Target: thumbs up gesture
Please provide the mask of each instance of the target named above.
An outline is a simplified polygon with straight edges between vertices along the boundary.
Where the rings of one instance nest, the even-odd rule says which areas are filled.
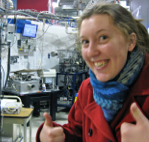
[[[41,131],[40,136],[40,141],[43,142],[64,142],[65,140],[65,135],[62,127],[53,127],[52,119],[50,115],[48,113],[44,113],[45,121],[45,122]]]
[[[121,141],[124,142],[149,142],[149,121],[140,110],[137,106],[136,103],[133,103],[130,108],[131,113],[136,121],[136,124],[132,124],[124,122],[121,126]]]

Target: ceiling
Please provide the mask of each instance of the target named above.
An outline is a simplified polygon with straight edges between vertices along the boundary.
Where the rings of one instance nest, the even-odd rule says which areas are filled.
[[[79,14],[79,10],[84,10],[86,6],[90,0],[59,0],[59,6],[55,8],[56,14],[58,15],[73,16],[78,16]],[[53,0],[53,2],[57,2],[57,0]]]

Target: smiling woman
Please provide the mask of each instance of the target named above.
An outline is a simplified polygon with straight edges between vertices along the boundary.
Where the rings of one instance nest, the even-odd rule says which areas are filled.
[[[110,80],[112,80],[122,69],[126,62],[127,58],[128,51],[132,51],[135,46],[136,40],[136,35],[134,34],[131,35],[134,40],[130,41],[126,39],[123,35],[112,23],[112,19],[107,15],[103,14],[101,15],[94,15],[87,19],[83,20],[82,25],[81,23],[80,35],[82,43],[82,55],[84,59],[89,67],[94,73],[97,79],[103,82]],[[86,25],[90,25],[89,27]]]
[[[149,79],[148,75],[149,65],[149,56],[148,52],[149,38],[147,31],[140,21],[133,18],[130,12],[118,4],[104,4],[106,5],[96,4],[92,8],[84,10],[78,21],[79,36],[82,46],[81,48],[82,52],[82,56],[89,68],[89,73],[90,77],[84,81],[80,87],[77,98],[77,100],[72,107],[69,113],[68,120],[68,124],[61,126],[51,121],[51,116],[46,113],[44,114],[45,122],[39,127],[36,138],[37,142],[41,141],[68,142],[109,142],[148,142],[149,136],[149,120],[148,122],[149,114],[148,108],[149,96],[149,85],[147,82]]]

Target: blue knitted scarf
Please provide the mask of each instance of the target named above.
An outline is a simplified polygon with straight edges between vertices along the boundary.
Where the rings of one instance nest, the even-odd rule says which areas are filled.
[[[104,115],[104,116],[108,122],[111,122],[117,113],[122,107],[125,99],[126,99],[129,89],[130,86],[137,78],[143,65],[145,56],[144,52],[142,52],[139,48],[135,47],[135,49],[131,52],[128,53],[128,56],[127,61],[124,67],[120,73],[116,76],[116,78],[107,82],[101,82],[98,80],[96,78],[94,74],[91,70],[91,69],[89,70],[90,80],[91,84],[93,88],[93,94],[95,102],[102,108]]]

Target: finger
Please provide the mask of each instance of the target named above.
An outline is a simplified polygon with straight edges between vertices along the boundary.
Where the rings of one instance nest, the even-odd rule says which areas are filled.
[[[45,120],[45,125],[47,125],[53,127],[52,118],[49,114],[45,112],[44,114]]]
[[[131,109],[131,114],[132,114],[138,125],[140,122],[142,124],[146,122],[147,120],[148,122],[148,120],[141,111],[136,104],[137,103],[133,103],[131,106],[130,111]]]

